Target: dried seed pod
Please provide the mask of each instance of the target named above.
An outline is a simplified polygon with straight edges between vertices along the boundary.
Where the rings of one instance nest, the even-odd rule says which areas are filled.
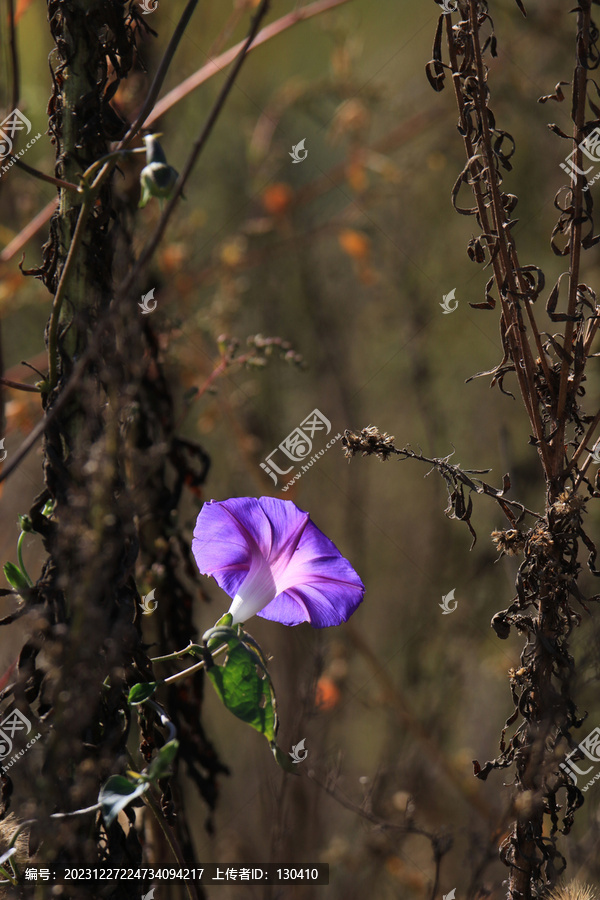
[[[510,632],[510,624],[506,615],[503,611],[494,615],[491,621],[491,625],[499,638],[503,640],[508,639]]]

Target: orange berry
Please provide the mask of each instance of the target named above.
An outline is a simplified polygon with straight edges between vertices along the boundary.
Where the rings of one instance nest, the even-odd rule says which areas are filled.
[[[264,190],[261,200],[264,208],[267,213],[274,216],[279,216],[283,214],[288,210],[293,198],[293,190],[287,183],[278,182],[271,185]]]

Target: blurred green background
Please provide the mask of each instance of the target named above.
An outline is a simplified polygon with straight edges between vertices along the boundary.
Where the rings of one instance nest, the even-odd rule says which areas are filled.
[[[204,725],[232,775],[223,779],[212,835],[204,827],[207,813],[190,783],[184,794],[200,861],[237,864],[330,862],[331,885],[319,888],[220,887],[208,896],[239,897],[418,898],[428,896],[434,872],[430,844],[422,837],[382,828],[342,803],[397,824],[408,814],[425,830],[453,835],[454,844],[442,863],[440,893],[501,898],[507,871],[497,860],[497,843],[506,831],[510,772],[494,772],[485,783],[473,778],[472,761],[495,757],[501,728],[512,709],[507,671],[518,667],[522,638],[499,641],[488,624],[513,598],[516,561],[498,556],[488,534],[505,523],[492,501],[476,496],[473,522],[479,536],[474,550],[465,525],[445,519],[446,491],[440,477],[421,463],[356,458],[348,464],[339,441],[286,493],[278,492],[259,464],[316,407],[332,422],[332,434],[373,424],[431,457],[449,455],[464,468],[492,469],[486,479],[498,487],[509,471],[515,497],[536,510],[543,507],[543,481],[521,404],[470,375],[493,368],[502,358],[497,311],[473,310],[491,273],[471,263],[465,250],[477,222],[453,212],[449,193],[465,162],[452,87],[436,95],[424,77],[439,13],[434,2],[351,0],[334,11],[294,26],[250,54],[148,275],[159,303],[153,320],[180,406],[181,433],[201,442],[213,461],[203,499],[270,494],[295,500],[348,557],[368,587],[365,600],[348,625],[320,632],[253,619],[249,629],[270,656],[281,721],[280,744],[286,750],[305,737],[308,755],[296,780],[279,772],[263,739],[227,714],[207,689]],[[574,21],[560,2],[530,3],[526,21],[510,0],[490,3],[500,49],[490,68],[491,103],[498,125],[513,135],[518,148],[505,187],[519,197],[514,231],[522,264],[537,264],[547,276],[539,319],[548,328],[542,305],[566,262],[552,254],[548,239],[558,214],[552,202],[565,176],[558,166],[571,148],[546,128],[549,121],[569,132],[569,103],[540,105],[536,100],[572,75]],[[45,368],[43,334],[52,300],[41,284],[18,274],[19,253],[2,263],[0,293],[6,369],[25,379],[22,358]],[[247,33],[249,3],[202,0],[171,67],[163,94]],[[20,107],[38,131],[46,131],[49,37],[43,3],[25,8],[18,29],[22,82]],[[242,355],[248,335],[280,336],[305,358],[303,371],[273,354],[264,368],[233,366],[201,398],[185,407],[184,390],[202,386],[218,363],[217,340],[223,333],[239,340]],[[180,170],[222,83],[218,75],[177,103],[157,124],[170,163]],[[13,168],[2,179],[1,246],[6,246],[55,195],[55,189]],[[26,512],[41,487],[40,454],[34,451],[3,488],[1,558],[16,561],[17,514]],[[560,842],[572,876],[598,879],[600,786],[592,787],[570,837]],[[574,691],[581,709],[590,712],[581,739],[597,724],[597,624],[586,614],[572,644],[581,667]],[[159,36],[139,40],[140,59],[152,75],[184,4],[160,0],[158,10],[145,18]],[[12,454],[41,414],[35,396],[8,391],[6,450]],[[230,603],[217,586],[198,575],[197,625],[202,633]],[[150,82],[142,71],[115,98],[125,116],[134,112]],[[138,212],[133,240],[139,250],[159,219],[157,204]],[[51,174],[54,152],[46,135],[27,154],[26,162]],[[0,633],[3,670],[13,661],[19,625]],[[115,178],[115,191],[135,192],[140,157]],[[25,246],[25,267],[39,263],[46,225]],[[34,535],[24,545],[29,571],[36,574],[43,556]],[[598,250],[586,253],[584,281],[598,283]],[[591,410],[598,407],[599,385],[594,365],[586,388]],[[185,513],[190,536],[201,500],[189,493]],[[302,4],[273,1],[269,23]],[[439,603],[453,589],[458,605],[453,615],[443,615]],[[454,288],[459,308],[445,316],[439,303]],[[309,155],[296,165],[288,153],[303,138]],[[153,618],[147,617],[147,641],[153,640]],[[200,581],[212,603],[201,602]]]

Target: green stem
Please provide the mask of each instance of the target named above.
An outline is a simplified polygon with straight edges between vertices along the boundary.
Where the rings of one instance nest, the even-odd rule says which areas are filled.
[[[9,860],[14,872],[14,876],[17,884],[19,882],[21,875],[18,865],[14,856]]]
[[[104,180],[112,169],[107,163],[121,156],[125,153],[136,153],[145,152],[145,148],[137,148],[133,150],[122,151],[115,151],[104,156],[92,163],[84,173],[82,177],[84,198],[80,208],[76,226],[54,299],[52,309],[49,329],[48,342],[49,367],[48,390],[54,389],[57,382],[57,336],[61,310],[69,277],[78,253],[88,218],[93,208],[96,197]],[[91,186],[87,183],[99,168],[103,168]]]
[[[13,885],[17,885],[17,882],[3,866],[1,867],[0,868],[0,875],[5,875],[9,883]],[[0,882],[1,883],[7,883],[5,882]]]
[[[175,674],[165,679],[158,684],[169,684],[179,679],[190,675],[199,670],[205,666],[204,660],[203,660],[191,667]]]
[[[187,648],[172,653],[164,656],[155,657],[150,659],[152,663],[161,661],[166,661],[172,659],[180,658],[188,654],[193,652],[192,648],[197,646],[191,641]]]
[[[126,154],[135,154],[146,153],[146,148],[141,146],[140,148],[117,150],[103,156],[98,159],[87,168],[82,177],[84,182],[88,183],[92,175],[106,163],[114,159],[117,159]]]
[[[58,354],[57,339],[61,308],[65,294],[69,276],[77,258],[79,248],[82,241],[87,220],[92,210],[96,194],[89,190],[85,192],[83,203],[80,209],[75,230],[53,302],[49,328],[48,339],[49,374],[48,381],[49,385],[48,390],[54,389],[58,381],[57,366]]]
[[[175,859],[181,868],[186,868],[186,863],[183,854],[174,834],[171,834],[154,798],[151,793],[151,788],[142,795],[143,801],[153,813],[156,820],[163,833],[168,844]],[[198,900],[197,894],[195,888],[191,882],[186,882],[185,885],[188,896],[191,900]],[[127,755],[131,769],[135,771],[135,762],[132,755],[127,748]]]
[[[17,547],[17,557],[19,566],[30,587],[33,587],[33,582],[28,573],[25,567],[22,556],[22,546],[24,538],[25,538],[26,532],[21,532],[18,540]]]
[[[77,816],[86,814],[101,809],[101,803],[97,803],[89,807],[67,812],[50,814],[49,818],[53,819],[56,818],[65,818]]]
[[[179,679],[192,674],[205,666],[204,660],[201,660],[200,662],[171,676],[161,681],[157,684],[169,684]],[[213,658],[223,653],[228,649],[228,645],[224,643],[217,651],[210,653]]]

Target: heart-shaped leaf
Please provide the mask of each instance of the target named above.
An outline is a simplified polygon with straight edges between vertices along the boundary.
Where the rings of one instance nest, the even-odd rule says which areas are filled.
[[[208,668],[207,674],[221,700],[228,710],[265,736],[270,743],[274,742],[277,723],[274,691],[270,678],[257,653],[242,643],[236,636],[228,640],[228,651],[225,664]]]
[[[106,825],[110,826],[120,812],[133,800],[145,792],[150,787],[148,783],[134,784],[123,776],[117,775],[110,777],[101,788],[98,799]]]

